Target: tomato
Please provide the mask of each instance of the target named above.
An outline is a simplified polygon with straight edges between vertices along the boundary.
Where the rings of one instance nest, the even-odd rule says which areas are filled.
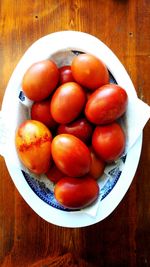
[[[107,69],[105,65],[101,60],[94,56],[89,54],[81,54],[73,58],[71,66],[72,74],[76,82],[80,84],[85,87],[90,88],[88,89],[94,90],[105,84],[107,84],[109,81],[109,74]]]
[[[71,66],[63,66],[59,68],[59,83],[62,84],[63,84],[67,82],[73,82],[75,81],[72,75]]]
[[[78,209],[83,208],[89,205],[95,201],[98,197],[99,193],[99,187],[97,183],[94,179],[89,176],[86,176],[80,179],[78,178],[66,177],[62,178],[55,186],[54,191],[55,197],[58,202],[62,205],[67,208],[74,209]]]
[[[91,158],[90,153],[88,148],[81,140],[74,136],[69,134],[62,134],[55,136],[52,142],[52,156],[55,163],[58,168],[65,174],[69,176],[78,177],[82,176],[89,172],[91,163]]]
[[[50,109],[50,99],[45,99],[47,100],[43,100],[38,102],[34,102],[31,108],[31,118],[34,120],[40,121],[40,122],[44,123],[47,127],[52,128],[53,128],[57,125],[56,120],[55,122],[51,114]]]
[[[51,102],[51,114],[55,121],[62,124],[68,123],[76,119],[83,109],[85,104],[86,99],[86,95],[84,91],[81,86],[74,82],[69,82],[62,85],[58,88],[57,88],[52,97]]]
[[[90,148],[91,155],[92,161],[89,173],[94,179],[96,179],[100,178],[100,176],[104,173],[104,169],[106,165],[106,162],[105,164],[104,160],[97,156],[92,148]]]
[[[97,155],[105,161],[110,162],[116,160],[123,153],[125,146],[125,135],[121,127],[118,123],[115,122],[104,126],[97,126],[94,131],[92,138],[92,145]]]
[[[27,120],[21,124],[17,129],[15,139],[17,152],[20,159],[25,166],[26,167],[32,172],[38,174],[46,173],[50,166],[51,160],[51,145],[52,137],[51,133],[47,127],[42,123],[37,121],[31,120]]]
[[[105,124],[110,123],[114,121],[123,115],[126,110],[127,104],[127,98],[128,100],[127,94],[125,90],[119,86],[114,84],[108,84],[101,87],[94,92],[92,94],[86,104],[85,110],[85,114],[89,121],[90,121],[95,124]]]
[[[83,142],[87,143],[90,139],[92,135],[93,129],[92,125],[85,119],[87,118],[82,118],[68,124],[63,124],[59,125],[58,130],[57,128],[57,133],[59,134],[68,133],[66,134],[71,134],[77,137],[83,141]]]
[[[55,164],[53,164],[50,168],[46,174],[49,179],[53,182],[56,183],[63,177],[64,177],[64,174],[57,168]]]
[[[44,61],[37,62],[32,65],[29,68],[24,75],[22,83],[22,87],[25,94],[28,98],[34,101],[40,101],[46,98],[50,95],[57,85],[58,83],[59,77],[59,73],[58,69],[56,65],[53,61],[49,60],[42,60]]]

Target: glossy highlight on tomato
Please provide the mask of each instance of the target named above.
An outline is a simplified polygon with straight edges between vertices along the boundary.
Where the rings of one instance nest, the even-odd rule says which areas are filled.
[[[91,158],[90,153],[88,148],[81,140],[74,136],[70,134],[61,134],[56,136],[55,136],[52,141],[52,156],[55,163],[58,168],[65,174],[69,176],[75,177],[79,177],[84,175],[89,172],[91,163]]]
[[[99,187],[97,183],[94,179],[87,175],[87,176],[81,178],[65,177],[59,180],[59,182],[55,185],[54,192],[56,200],[62,205],[67,208],[74,209],[80,209],[90,205],[92,203],[98,198],[99,192]]]

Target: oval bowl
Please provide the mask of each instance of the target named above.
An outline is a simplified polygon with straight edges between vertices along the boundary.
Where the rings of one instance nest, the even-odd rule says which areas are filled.
[[[29,117],[30,113],[30,107],[32,103],[23,94],[21,86],[23,76],[28,67],[35,62],[45,59],[52,58],[60,66],[68,63],[76,54],[84,52],[92,54],[104,61],[110,73],[110,81],[118,84],[126,89],[130,102],[137,98],[136,92],[130,78],[125,69],[119,60],[115,55],[105,44],[95,37],[86,33],[74,31],[63,31],[53,33],[43,37],[35,42],[24,54],[16,67],[9,81],[4,97],[2,105],[2,115],[5,126],[5,137],[6,141],[1,152],[5,159],[6,164],[11,177],[16,187],[24,199],[33,210],[40,216],[48,222],[57,225],[65,227],[83,227],[94,224],[101,221],[111,214],[123,198],[129,187],[132,181],[136,171],[140,157],[142,142],[142,134],[126,155],[123,155],[115,165],[109,166],[106,170],[105,175],[99,183],[101,188],[98,200],[91,207],[81,210],[74,211],[65,209],[58,204],[54,197],[53,191],[53,187],[48,181],[46,177],[37,177],[26,170],[19,161],[14,142],[16,129],[20,123]],[[9,115],[9,123],[7,123],[8,113]]]

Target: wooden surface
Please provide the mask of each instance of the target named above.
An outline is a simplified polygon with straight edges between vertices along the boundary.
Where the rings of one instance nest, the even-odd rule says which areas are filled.
[[[95,267],[104,266],[108,267],[113,266],[117,267],[120,266],[150,266],[150,124],[148,123],[144,130],[144,136],[142,152],[138,168],[131,186],[123,200],[112,214],[105,220],[95,225],[79,229],[68,229],[52,225],[48,223],[35,214],[18,193],[10,177],[5,164],[4,159],[0,156],[0,266],[4,267],[22,267],[33,266],[39,267],[50,266],[54,267],[67,266]],[[66,30],[80,30],[94,35],[100,39],[114,51],[126,68],[132,80],[137,91],[138,96],[150,105],[150,0],[144,0],[78,0],[74,1],[60,0],[54,0],[50,1],[46,0],[37,1],[25,0],[0,0],[0,102],[2,102],[6,87],[13,70],[23,54],[30,45],[36,40],[44,35],[55,31]]]

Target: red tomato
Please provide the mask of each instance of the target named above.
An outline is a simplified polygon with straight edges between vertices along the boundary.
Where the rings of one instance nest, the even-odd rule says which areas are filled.
[[[60,75],[59,80],[60,84],[63,84],[67,82],[73,82],[75,81],[72,75],[71,66],[63,66],[59,68],[59,77]]]
[[[57,128],[57,133],[59,134],[68,133],[66,134],[71,134],[77,137],[83,141],[83,142],[87,143],[90,139],[92,135],[93,129],[92,125],[84,118],[82,118],[68,124],[63,124],[59,125],[58,130]]]
[[[51,114],[50,109],[50,99],[45,99],[47,100],[43,100],[38,102],[34,102],[31,108],[31,118],[34,120],[40,121],[40,122],[44,123],[47,127],[52,128],[53,128],[57,125],[56,120],[55,122]]]
[[[58,69],[56,65],[53,61],[49,60],[42,60],[44,61],[37,62],[32,65],[26,72],[23,78],[22,87],[25,94],[28,98],[34,101],[40,101],[48,97],[52,92],[55,88],[58,83],[59,77],[59,73]]]
[[[105,65],[101,60],[94,56],[89,54],[81,54],[73,58],[72,64],[71,66],[72,74],[76,82],[92,90],[94,90],[103,85],[108,83],[109,81],[109,74],[107,69]]]
[[[97,156],[92,148],[90,148],[91,155],[92,161],[89,173],[94,179],[96,179],[100,178],[100,176],[104,173],[104,169],[106,164],[101,158]]]
[[[47,127],[42,123],[34,120],[26,120],[25,122],[21,124],[17,130],[16,135],[16,146],[19,158],[25,166],[26,167],[32,172],[38,174],[46,173],[50,166],[51,160],[51,143],[52,137],[51,133]]]
[[[68,123],[76,119],[81,112],[84,107],[86,99],[86,96],[84,91],[81,86],[74,82],[70,82],[62,85],[58,88],[57,89],[54,93],[51,100],[51,114],[55,121],[62,124]]]
[[[115,160],[123,153],[125,146],[125,135],[120,125],[119,124],[114,122],[114,123],[103,126],[97,126],[94,131],[92,138],[92,145],[97,155],[105,161],[110,162]]]
[[[53,164],[50,168],[46,174],[49,179],[53,182],[56,183],[63,177],[64,177],[64,174],[57,168],[55,164]]]
[[[95,201],[98,197],[99,193],[99,187],[97,183],[94,179],[89,176],[86,176],[80,179],[78,178],[66,177],[62,178],[55,186],[54,191],[55,197],[58,202],[62,205],[67,208],[74,209],[78,209],[83,208],[89,205]]]
[[[85,111],[86,116],[88,120],[95,124],[105,124],[110,123],[114,121],[123,115],[126,109],[127,105],[127,94],[125,90],[119,86],[114,84],[108,84],[101,87],[94,92],[89,98],[89,99],[86,104]]]
[[[81,140],[74,136],[69,134],[62,134],[55,136],[52,142],[52,156],[55,163],[58,168],[65,174],[69,176],[77,177],[82,176],[89,172],[91,163],[91,158],[90,153],[88,148]]]

